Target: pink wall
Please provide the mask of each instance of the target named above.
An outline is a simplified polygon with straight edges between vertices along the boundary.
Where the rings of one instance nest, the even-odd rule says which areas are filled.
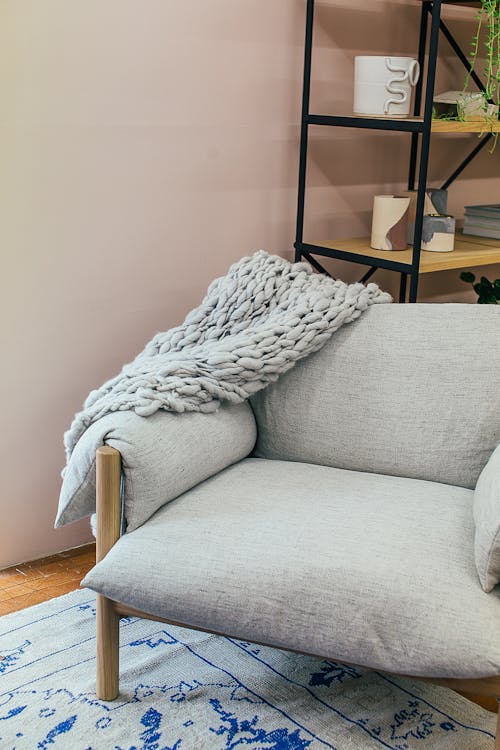
[[[82,4],[59,0],[4,0],[0,7],[0,65],[2,169],[0,175],[2,273],[2,437],[0,567],[82,543],[91,539],[86,521],[55,532],[52,528],[63,461],[62,434],[87,393],[133,356],[153,333],[177,323],[199,299],[209,281],[236,259],[260,247],[289,256],[294,234],[304,0],[87,0]],[[397,189],[404,180],[408,140],[401,136],[324,132],[312,135],[307,230],[311,238],[367,232],[372,194]],[[313,95],[314,106],[325,111],[350,111],[353,57],[357,52],[414,52],[418,2],[340,0],[319,4]],[[498,156],[483,155],[451,193],[452,210],[459,211],[464,202],[498,200]],[[433,153],[432,178],[438,181],[474,142],[470,137],[438,142]],[[430,299],[470,299],[454,273],[440,273],[424,282],[423,295]],[[460,85],[461,73],[445,59],[443,77]],[[344,265],[341,274],[356,279],[361,270]],[[380,284],[391,285],[393,280],[382,274]]]

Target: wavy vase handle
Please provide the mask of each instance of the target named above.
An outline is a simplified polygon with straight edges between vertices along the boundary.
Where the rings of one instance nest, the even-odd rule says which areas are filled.
[[[385,101],[384,106],[384,114],[389,114],[391,104],[401,105],[407,101],[408,95],[405,89],[397,85],[407,80],[412,87],[418,82],[420,71],[420,67],[417,60],[412,60],[408,68],[402,67],[397,65],[393,65],[391,58],[385,58],[386,66],[389,71],[393,73],[400,73],[399,77],[394,77],[389,80],[386,85],[386,90],[393,96]]]

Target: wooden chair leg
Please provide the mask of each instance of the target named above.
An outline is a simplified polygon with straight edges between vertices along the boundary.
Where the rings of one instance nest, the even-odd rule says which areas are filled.
[[[97,595],[96,633],[97,653],[96,695],[100,700],[113,701],[119,694],[119,618],[114,609],[113,602],[101,595]]]
[[[120,537],[121,503],[120,492],[121,455],[118,451],[108,446],[103,446],[96,451],[96,503],[97,523],[96,546],[96,561],[100,562]],[[96,692],[99,699],[110,701],[115,699],[119,693],[119,617],[114,608],[113,602],[104,596],[97,595],[96,635],[97,653],[97,667]]]

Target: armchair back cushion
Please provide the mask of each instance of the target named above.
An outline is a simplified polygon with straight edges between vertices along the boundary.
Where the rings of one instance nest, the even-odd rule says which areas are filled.
[[[481,471],[500,441],[500,308],[492,305],[479,306],[459,304],[419,305],[374,305],[357,321],[344,327],[318,352],[300,362],[276,382],[250,399],[259,429],[254,455],[265,458],[313,463],[339,468],[429,480],[473,489]]]

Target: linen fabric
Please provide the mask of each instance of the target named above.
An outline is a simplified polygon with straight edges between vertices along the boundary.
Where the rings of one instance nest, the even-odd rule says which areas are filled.
[[[420,304],[412,305],[373,306],[358,321],[342,329],[321,350],[296,365],[294,369],[251,399],[258,426],[258,438],[255,455],[266,458],[308,462],[341,468],[430,480],[474,489],[481,471],[500,442],[500,308],[488,305]]]
[[[480,475],[474,494],[473,507],[475,526],[475,558],[481,584],[486,592],[490,592],[496,584],[500,583],[500,445],[494,452]]]
[[[147,418],[140,417],[131,410],[108,415],[90,426],[78,443],[69,461],[60,497],[56,526],[60,526],[93,513],[95,509],[95,457],[97,448],[105,443],[120,451],[122,459],[125,527],[129,531],[141,525],[162,506],[183,492],[237,461],[249,455],[254,445],[256,437],[255,419],[248,403],[233,405],[224,404],[217,412],[206,414],[192,412],[181,414],[159,411]]]
[[[250,458],[231,466],[171,502],[140,528],[123,536],[81,583],[108,597],[165,618],[244,639],[302,651],[386,671],[417,676],[471,678],[500,674],[500,590],[486,595],[481,588],[475,567],[473,545],[472,491],[426,481],[355,472],[307,464]]]

